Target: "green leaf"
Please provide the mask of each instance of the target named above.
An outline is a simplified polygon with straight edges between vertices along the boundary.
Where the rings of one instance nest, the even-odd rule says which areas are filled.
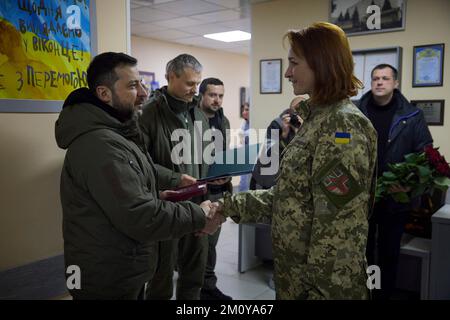
[[[418,165],[420,166],[417,166],[418,171],[420,176],[423,177],[427,177],[431,175],[431,171],[428,167],[422,166]]]
[[[397,180],[397,176],[393,173],[390,171],[385,172],[383,174],[383,178],[385,178],[387,180]]]
[[[402,203],[406,203],[410,202],[410,200],[407,194],[408,193],[402,192],[398,192],[400,193],[394,193],[392,194],[392,198],[397,202]]]
[[[417,153],[411,153],[406,155],[405,156],[405,161],[408,163],[413,163],[417,162],[417,160],[419,156]]]
[[[449,187],[450,185],[450,179],[447,177],[439,177],[434,179],[434,183],[439,186],[445,187]]]

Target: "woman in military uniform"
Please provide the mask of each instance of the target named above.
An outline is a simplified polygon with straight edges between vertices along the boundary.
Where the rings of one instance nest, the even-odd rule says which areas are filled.
[[[376,133],[370,122],[354,105],[348,98],[355,95],[362,84],[354,75],[352,54],[345,34],[338,26],[328,23],[320,22],[298,31],[289,31],[285,36],[290,45],[288,57],[289,65],[284,75],[292,84],[295,95],[308,94],[310,98],[299,103],[296,110],[304,121],[296,135],[284,151],[280,175],[275,186],[267,190],[257,190],[226,196],[220,201],[219,212],[239,223],[271,222],[272,240],[274,259],[274,277],[277,299],[368,299],[365,251],[368,228],[368,215],[372,200],[374,182],[373,177],[376,155]]]

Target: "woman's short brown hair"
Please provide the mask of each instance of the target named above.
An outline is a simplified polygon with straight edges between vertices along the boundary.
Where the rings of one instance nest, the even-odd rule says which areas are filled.
[[[283,39],[288,38],[291,48],[296,55],[303,56],[314,73],[315,77],[315,82],[313,91],[311,97],[311,102],[319,105],[335,103],[346,98],[357,95],[357,90],[363,86],[361,81],[353,75],[354,65],[352,54],[348,40],[343,30],[339,27],[333,24],[325,22],[316,22],[310,26],[301,30],[291,30],[287,32]]]

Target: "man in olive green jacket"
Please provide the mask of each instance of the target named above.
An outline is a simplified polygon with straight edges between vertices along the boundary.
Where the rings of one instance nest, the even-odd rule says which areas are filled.
[[[184,173],[197,179],[206,177],[208,168],[203,162],[203,151],[210,142],[203,140],[204,132],[209,129],[209,123],[202,111],[198,107],[199,99],[196,95],[196,91],[201,79],[202,66],[192,55],[182,54],[167,63],[166,70],[166,77],[169,85],[154,92],[147,103],[143,107],[139,122],[145,137],[148,150],[153,160],[159,165],[179,173]],[[147,291],[147,299],[171,299],[173,292],[173,273],[175,266],[178,268],[177,299],[184,300],[192,300],[199,299],[205,268],[207,256],[207,237],[189,234],[176,240],[163,241],[159,243],[159,253],[160,261],[154,278]],[[197,203],[204,199],[191,199]],[[177,181],[173,178],[172,182],[174,187]]]
[[[68,288],[74,299],[135,299],[142,295],[145,283],[151,280],[157,265],[157,241],[181,236],[203,229],[215,229],[211,220],[204,218],[210,207],[208,203],[199,205],[189,202],[172,203],[158,199],[158,188],[171,184],[160,176],[146,150],[137,123],[136,112],[137,106],[147,95],[140,83],[135,59],[122,53],[107,52],[95,57],[88,68],[87,75],[89,87],[75,90],[66,100],[55,126],[55,133],[58,146],[67,150],[61,176],[61,200],[63,211],[63,226],[65,267],[74,266],[79,270],[79,285]]]

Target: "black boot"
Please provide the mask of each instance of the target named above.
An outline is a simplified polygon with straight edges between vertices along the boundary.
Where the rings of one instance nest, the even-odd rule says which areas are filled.
[[[233,300],[231,296],[226,295],[220,291],[216,286],[214,289],[201,289],[200,298],[202,300]]]

